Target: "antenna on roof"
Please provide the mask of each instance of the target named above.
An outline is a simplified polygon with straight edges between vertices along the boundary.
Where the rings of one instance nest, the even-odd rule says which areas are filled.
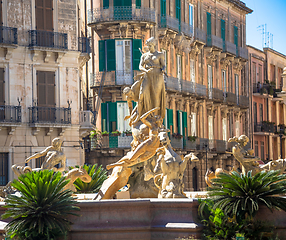
[[[257,27],[259,32],[260,31],[261,31],[262,39],[262,48],[273,48],[273,34],[267,31],[267,24],[263,24]]]

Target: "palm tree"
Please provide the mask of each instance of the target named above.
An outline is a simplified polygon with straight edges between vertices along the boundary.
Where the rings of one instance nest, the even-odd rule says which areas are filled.
[[[20,196],[14,195],[10,195],[5,199],[7,211],[2,216],[3,220],[10,217],[14,219],[6,226],[6,233],[9,238],[17,237],[17,239],[31,239],[35,240],[39,239],[54,239],[60,236],[66,236],[71,224],[71,222],[66,218],[68,214],[77,215],[73,212],[80,209],[74,205],[76,202],[72,196],[72,192],[69,190],[62,190],[63,188],[69,181],[62,177],[60,172],[55,172],[51,170],[42,170],[44,171],[32,172],[19,176],[18,180],[13,181],[12,185],[20,194]]]
[[[84,182],[78,178],[74,183],[75,186],[77,190],[77,193],[93,193],[98,192],[103,183],[107,178],[107,171],[104,169],[103,169],[101,165],[99,166],[96,164],[92,165],[83,165],[83,167],[88,173],[92,178],[91,182],[87,183]],[[71,169],[73,169],[72,166]]]
[[[281,195],[286,193],[286,174],[280,174],[280,171],[274,171],[256,173],[253,177],[251,171],[245,174],[240,174],[234,171],[231,174],[221,173],[218,178],[212,180],[213,186],[209,188],[209,194],[214,201],[213,209],[220,208],[229,216],[235,216],[238,222],[245,219],[253,220],[253,218],[259,209],[259,205],[266,205],[271,211],[274,209],[282,210],[286,211],[286,198],[282,197]]]

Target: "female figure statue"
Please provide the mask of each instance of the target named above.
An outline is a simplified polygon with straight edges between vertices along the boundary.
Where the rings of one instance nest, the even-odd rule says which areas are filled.
[[[163,75],[165,71],[165,64],[164,57],[163,53],[159,52],[155,50],[156,40],[152,37],[146,41],[149,51],[143,54],[141,57],[139,68],[143,73],[141,76],[143,78],[140,87],[138,103],[138,119],[140,119],[142,115],[154,108],[159,108],[152,114],[160,116],[164,119],[165,115],[165,110],[166,106],[165,99],[165,87]]]

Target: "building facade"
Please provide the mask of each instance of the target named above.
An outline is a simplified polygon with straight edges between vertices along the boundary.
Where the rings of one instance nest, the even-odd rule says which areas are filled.
[[[252,89],[251,116],[252,116],[251,120],[252,146],[255,152],[255,155],[260,157],[263,161],[275,160],[279,158],[285,158],[285,137],[286,111],[284,99],[286,89],[283,80],[283,70],[286,65],[286,56],[270,48],[264,48],[263,51],[257,49],[251,46],[248,46],[249,58],[248,71]]]
[[[51,145],[51,140],[56,137],[60,137],[63,141],[63,148],[67,158],[67,165],[84,164],[84,151],[81,146],[81,140],[92,128],[92,115],[90,111],[84,111],[83,98],[81,80],[85,65],[89,57],[89,44],[86,32],[82,31],[80,11],[83,4],[79,1],[35,0],[2,0],[0,6],[1,19],[0,36],[0,185],[4,185],[15,177],[10,169],[13,164],[24,165],[25,158]],[[30,167],[40,167],[43,158],[30,162]]]
[[[132,0],[115,1],[111,0],[92,1],[87,24],[92,30],[92,42],[94,49],[92,55],[92,62],[93,74],[90,82],[94,97],[94,109],[97,113],[96,120],[98,129],[111,133],[116,130],[122,132],[121,136],[102,136],[100,143],[93,144],[91,152],[91,162],[98,162],[104,165],[117,160],[128,151],[132,137],[126,136],[130,129],[128,122],[124,121],[124,116],[129,114],[126,100],[122,92],[124,87],[133,83],[133,78],[139,71],[139,64],[145,41],[150,37],[154,37],[157,41],[157,49],[165,54],[166,73],[165,82],[167,97],[166,116],[164,120],[165,126],[169,128],[171,143],[178,153],[183,155],[190,151],[196,152],[201,162],[189,164],[185,174],[185,190],[201,190],[206,187],[204,176],[208,168],[214,169],[221,167],[228,169],[239,166],[230,153],[232,145],[227,142],[228,138],[244,134],[249,135],[249,125],[248,121],[249,101],[248,75],[245,66],[248,60],[248,54],[246,46],[246,15],[252,12],[243,2],[231,0],[216,1],[206,0],[152,0],[148,1]]]

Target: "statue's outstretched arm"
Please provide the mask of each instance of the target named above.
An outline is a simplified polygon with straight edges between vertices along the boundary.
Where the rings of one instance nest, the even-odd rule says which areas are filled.
[[[38,158],[46,155],[48,152],[49,151],[54,147],[50,146],[48,147],[44,150],[38,153],[36,153],[26,159],[25,162],[27,163],[32,159]]]

